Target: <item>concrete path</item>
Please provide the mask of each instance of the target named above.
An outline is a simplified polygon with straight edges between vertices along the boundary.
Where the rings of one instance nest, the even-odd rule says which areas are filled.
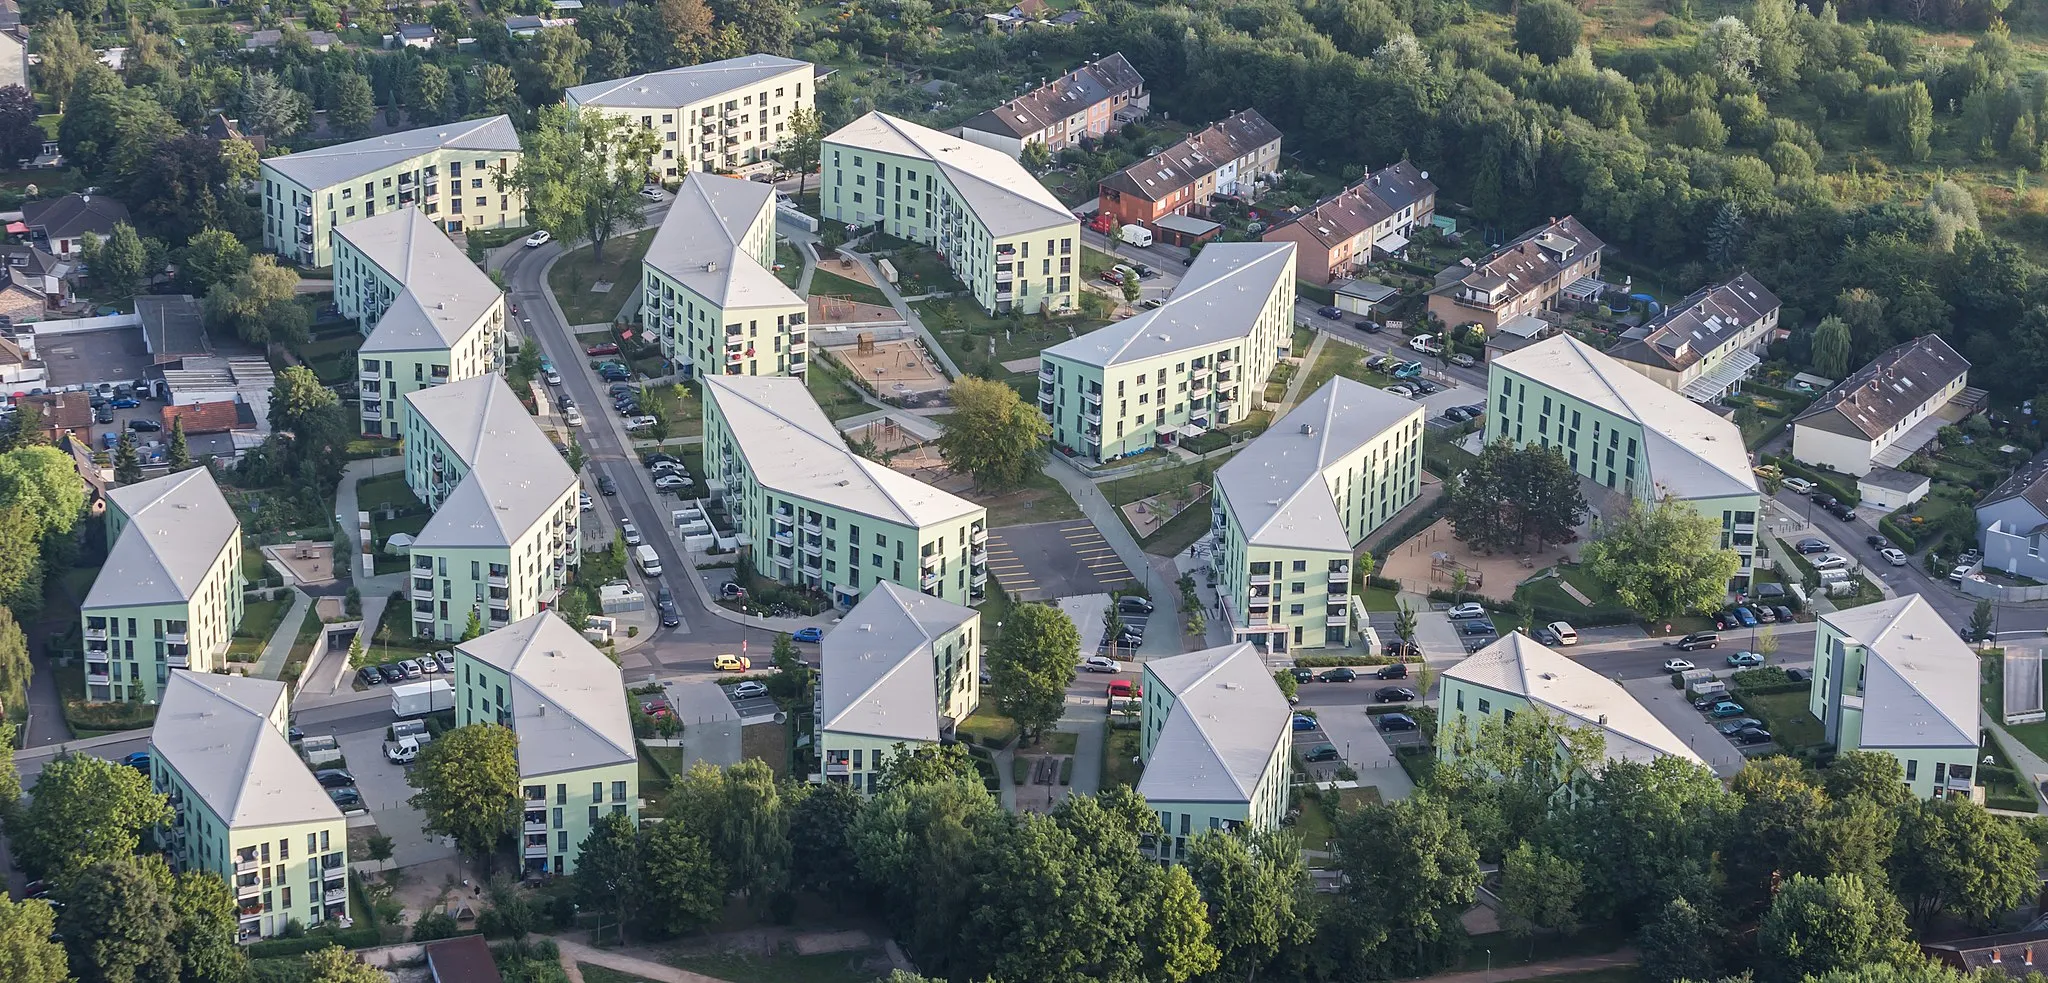
[[[291,606],[268,640],[252,673],[260,678],[275,680],[281,676],[300,627],[312,605],[312,598],[303,591],[295,587],[290,589],[292,596]]]
[[[1999,742],[2008,759],[2037,800],[2048,807],[2048,801],[2043,800],[2042,783],[2048,780],[2048,762],[2007,731],[2001,724],[1985,715],[1984,723]]]
[[[1323,332],[1317,331],[1307,351],[1301,356],[1301,360],[1289,383],[1279,403],[1272,408],[1273,417],[1276,421],[1286,413],[1297,401],[1310,369],[1314,365],[1321,353],[1329,336]]]
[[[1070,698],[1064,715],[1056,726],[1058,730],[1078,734],[1070,795],[1093,795],[1099,791],[1102,775],[1102,765],[1107,732],[1107,700],[1091,698],[1079,703]]]
[[[1576,957],[1512,966],[1504,966],[1482,971],[1443,974],[1421,978],[1417,983],[1497,983],[1501,981],[1535,979],[1546,977],[1633,966],[1639,963],[1639,954],[1633,947],[1625,947],[1610,953]]]
[[[1110,504],[1093,482],[1081,474],[1060,455],[1049,455],[1044,471],[1064,487],[1133,575],[1145,584],[1155,605],[1152,621],[1164,620],[1177,627],[1175,631],[1149,632],[1138,650],[1142,659],[1147,656],[1161,657],[1180,654],[1180,633],[1179,590],[1172,581],[1161,576],[1148,554],[1144,553]]]
[[[619,951],[597,949],[559,937],[551,937],[558,947],[563,966],[573,979],[581,979],[581,974],[576,969],[576,963],[588,963],[662,983],[727,983],[723,980],[678,969],[665,964],[625,954]]]
[[[871,258],[865,254],[849,251],[848,255],[854,256],[867,271],[871,280],[889,302],[904,318],[909,326],[924,342],[926,348],[941,366],[949,378],[958,379],[962,374],[947,352],[925,325],[918,313],[909,306],[895,286],[882,277]]]

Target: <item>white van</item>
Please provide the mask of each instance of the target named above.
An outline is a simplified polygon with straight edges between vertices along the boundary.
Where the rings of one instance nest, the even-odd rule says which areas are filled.
[[[657,577],[662,575],[662,567],[658,556],[651,545],[641,545],[636,548],[634,553],[638,566],[646,576]]]
[[[1412,337],[1408,343],[1412,350],[1425,354],[1438,354],[1443,350],[1432,334],[1423,334]]]
[[[1824,586],[1835,583],[1848,581],[1851,577],[1846,570],[1838,567],[1830,569],[1818,571],[1819,582]]]
[[[1153,234],[1142,225],[1134,224],[1126,224],[1119,229],[1119,238],[1125,243],[1135,247],[1144,248],[1153,245]]]

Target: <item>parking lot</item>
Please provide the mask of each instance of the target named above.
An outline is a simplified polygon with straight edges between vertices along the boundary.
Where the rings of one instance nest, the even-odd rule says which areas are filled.
[[[1740,770],[1748,755],[1776,752],[1773,744],[1764,744],[1740,748],[1717,730],[1718,721],[1695,709],[1684,692],[1673,687],[1667,676],[1623,680],[1623,688],[1683,741],[1720,776],[1727,777]]]
[[[989,532],[989,570],[1014,600],[1043,600],[1095,593],[1106,593],[1130,585],[1135,579],[1098,530],[1084,519],[1005,527]]]
[[[779,705],[763,690],[753,696],[741,696],[737,694],[738,684],[730,686],[722,686],[726,697],[743,721],[764,717],[772,718],[779,710]]]
[[[415,790],[406,782],[406,768],[386,761],[382,751],[384,730],[378,730],[335,735],[345,760],[345,767],[355,777],[365,808],[380,831],[393,840],[392,866],[404,867],[453,857],[455,853],[452,843],[424,832],[424,816],[407,802]],[[357,816],[350,814],[351,826],[362,825]]]

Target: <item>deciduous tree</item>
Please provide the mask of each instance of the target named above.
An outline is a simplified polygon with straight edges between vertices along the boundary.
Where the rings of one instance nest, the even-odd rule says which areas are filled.
[[[723,770],[700,763],[673,783],[668,800],[671,817],[701,834],[726,869],[728,891],[744,894],[761,911],[774,894],[786,889],[789,859],[788,818],[774,773],[759,759],[748,759]]]
[[[1843,318],[1831,315],[1822,319],[1814,330],[1812,345],[1812,363],[1815,372],[1832,379],[1842,378],[1848,370],[1850,358],[1851,339],[1848,324]]]
[[[1337,816],[1331,843],[1336,865],[1345,875],[1338,902],[1343,906],[1344,960],[1377,976],[1412,975],[1431,962],[1431,953],[1458,929],[1458,918],[1474,900],[1481,880],[1477,853],[1463,827],[1443,800],[1425,792],[1391,804],[1369,806]]]
[[[626,941],[628,921],[645,901],[641,895],[643,871],[639,833],[626,815],[614,813],[603,816],[585,837],[578,849],[575,885],[584,908],[610,915],[615,922],[621,945]]]
[[[510,182],[525,193],[532,218],[566,244],[586,237],[592,241],[593,258],[603,261],[605,243],[618,231],[645,225],[639,192],[646,182],[648,162],[658,149],[656,133],[629,121],[593,110],[576,111],[564,105],[547,105],[541,109],[538,129],[526,136],[526,148]]]
[[[422,748],[416,765],[407,775],[408,783],[418,790],[409,803],[424,814],[426,831],[453,837],[461,851],[488,864],[498,839],[517,830],[520,795],[516,736],[509,728],[482,722],[454,729]]]
[[[53,939],[55,929],[55,914],[51,905],[41,900],[24,899],[20,903],[0,895],[0,978],[15,983],[70,983],[65,949]]]
[[[941,455],[951,469],[968,474],[984,489],[998,490],[1019,487],[1042,462],[1049,425],[1036,409],[1025,404],[1014,389],[1003,383],[963,376],[950,389],[954,409],[937,444]]]
[[[1073,622],[1054,607],[1029,602],[1012,607],[989,654],[989,667],[1002,712],[1016,721],[1027,738],[1034,739],[1056,722],[1064,712],[1066,690],[1075,676],[1081,641]]]
[[[278,264],[274,256],[263,254],[251,257],[247,268],[229,280],[217,283],[208,291],[205,307],[206,318],[214,327],[232,331],[244,341],[256,344],[274,341],[289,346],[302,345],[308,336],[309,325],[305,312],[294,302],[300,277],[295,270]]]
[[[1709,917],[1684,898],[1680,897],[1669,901],[1656,916],[1644,925],[1637,938],[1643,972],[1657,983],[1675,983],[1679,980],[1705,980],[1718,978],[1724,941],[1720,930]]]
[[[1579,865],[1524,841],[1503,856],[1500,871],[1501,926],[1511,935],[1529,940],[1533,959],[1536,933],[1547,932],[1568,934],[1576,930],[1580,922],[1578,904],[1584,887]]]
[[[1564,541],[1587,516],[1587,507],[1569,463],[1559,449],[1538,444],[1517,447],[1504,438],[1484,447],[1477,460],[1458,475],[1450,490],[1449,514],[1455,535],[1475,549],[1488,552],[1522,550],[1533,535],[1539,543]]]
[[[1758,946],[1761,957],[1756,966],[1758,977],[1771,983],[1783,983],[1839,969],[1851,969],[1875,963],[1901,963],[1917,958],[1917,951],[1908,938],[1903,907],[1879,884],[1870,884],[1855,875],[1830,876],[1820,880],[1796,874],[1782,886],[1758,926]]]
[[[851,899],[859,885],[857,873],[845,861],[849,855],[848,835],[861,810],[862,798],[848,783],[829,782],[810,787],[792,802],[789,817],[792,887],[833,899]],[[959,777],[947,772],[941,780],[952,781]],[[895,784],[902,784],[899,774]]]
[[[330,945],[307,954],[305,958],[309,977],[308,983],[387,983],[389,977],[381,971],[364,963],[353,953],[338,946]]]
[[[31,874],[63,882],[99,862],[132,859],[141,842],[141,831],[171,820],[166,798],[150,789],[149,780],[134,769],[99,757],[65,754],[51,761],[38,776],[30,801],[7,827],[17,861]]]
[[[1219,949],[1221,967],[1233,978],[1250,980],[1279,954],[1283,946],[1304,944],[1314,933],[1310,879],[1296,840],[1282,833],[1250,834],[1211,832],[1193,838],[1185,864],[1206,902],[1211,942]]]
[[[14,84],[0,87],[0,160],[11,165],[15,162],[32,158],[41,152],[46,135],[38,122],[39,112],[35,98],[24,86]]]
[[[129,983],[174,980],[179,972],[179,959],[172,935],[178,924],[176,913],[157,881],[132,855],[101,859],[81,869],[65,891],[65,906],[58,926],[69,948],[71,965],[80,983]]]
[[[345,72],[330,83],[328,113],[328,125],[344,137],[356,138],[368,133],[375,114],[375,104],[368,79],[356,72]]]
[[[1545,63],[1554,63],[1570,56],[1580,42],[1584,19],[1577,9],[1563,0],[1524,0],[1516,9],[1513,28],[1515,47],[1524,53],[1535,55]]]
[[[651,931],[664,936],[683,935],[716,921],[725,908],[727,872],[699,832],[675,821],[652,825],[643,835],[643,875],[646,906],[641,915]],[[834,858],[835,865],[845,865],[845,855]]]
[[[1988,929],[2004,913],[2022,904],[2040,884],[2035,872],[2040,853],[2019,825],[1992,815],[1981,806],[1965,798],[1944,798],[1917,802],[1906,810],[1898,831],[1898,845],[1891,853],[1891,877],[1902,900],[1910,905],[1916,918],[1924,924],[1936,911],[1956,917]]]
[[[1726,595],[1727,585],[1739,567],[1739,557],[1720,543],[1721,528],[1718,518],[1704,516],[1685,503],[1668,498],[1650,507],[1634,502],[1626,514],[1609,520],[1599,537],[1585,547],[1581,557],[1595,577],[1612,586],[1620,602],[1651,622],[1694,611],[1712,608]]]
[[[776,158],[784,167],[798,172],[799,179],[798,197],[806,192],[809,173],[820,166],[821,139],[824,131],[816,111],[809,108],[799,108],[792,113],[787,124],[788,132],[776,149]]]

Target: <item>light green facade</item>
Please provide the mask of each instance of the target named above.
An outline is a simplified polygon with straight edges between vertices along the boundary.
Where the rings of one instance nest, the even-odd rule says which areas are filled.
[[[1904,708],[1865,704],[1865,688],[1874,654],[1864,645],[1846,635],[1825,617],[1816,622],[1815,657],[1808,709],[1822,724],[1825,737],[1838,751],[1861,750],[1886,753],[1900,760],[1906,784],[1919,799],[1951,795],[1976,798],[1981,804],[1983,791],[1974,784],[1975,769],[1983,752],[1979,744],[1955,742],[1941,745],[1865,743],[1866,708],[1873,713],[1903,713]],[[1974,675],[1977,667],[1969,665],[1957,669]]]
[[[332,264],[331,230],[352,222],[417,204],[436,224],[450,231],[515,227],[525,224],[524,195],[513,187],[500,188],[499,179],[511,177],[519,154],[498,149],[480,150],[435,147],[413,156],[314,188],[288,176],[270,160],[261,162],[263,247],[304,267],[326,267]]]
[[[977,613],[957,628],[942,633],[929,642],[929,653],[912,656],[929,662],[936,698],[933,715],[956,724],[974,713],[980,704],[980,619]],[[875,791],[887,761],[897,753],[907,752],[934,742],[903,737],[834,729],[828,726],[817,735],[823,781],[850,784],[864,795]],[[914,720],[924,720],[921,708],[905,707],[898,721],[898,713],[887,713],[882,722],[908,728]],[[825,720],[824,687],[833,684],[831,679],[823,679],[817,691],[818,706],[813,719]],[[822,669],[827,675],[835,671],[829,656]],[[862,717],[857,711],[847,718]]]
[[[749,461],[749,454],[782,455],[801,452],[779,442],[767,442],[734,426],[716,388],[706,387],[704,403],[704,466],[714,494],[722,494],[736,528],[746,538],[745,560],[760,577],[816,589],[840,606],[849,606],[884,580],[958,604],[972,605],[985,593],[988,575],[986,511],[980,508],[948,509],[948,517],[919,525],[850,508],[831,483],[814,488],[772,487],[758,478],[762,462]],[[796,398],[808,400],[797,382]],[[847,455],[843,445],[835,453]]]
[[[643,321],[655,332],[664,356],[694,375],[803,375],[809,365],[808,302],[772,279],[776,245],[775,195],[764,191],[751,215],[732,215],[738,194],[720,195],[719,208],[708,207],[707,186],[725,192],[723,180],[691,175],[678,190],[664,229],[673,221],[691,221],[678,237],[663,231],[643,261]],[[707,220],[721,222],[727,229],[701,228]],[[683,236],[696,241],[680,243],[670,241]],[[734,269],[744,263],[759,269]],[[686,268],[683,275],[668,263]],[[748,183],[746,191],[764,187]]]
[[[991,233],[990,217],[978,214],[972,197],[956,187],[946,168],[919,153],[900,153],[841,143],[828,136],[822,143],[821,209],[824,221],[863,226],[877,224],[888,234],[934,247],[979,306],[988,313],[1057,311],[1073,308],[1082,272],[1078,251],[1079,223],[1073,216],[1030,227]],[[1011,176],[1005,174],[991,178],[973,194],[982,195]]]
[[[211,672],[224,665],[230,640],[244,613],[240,525],[220,549],[191,598],[183,602],[147,604],[89,604],[80,610],[88,698],[95,700],[158,702],[171,669]],[[115,542],[129,525],[117,506],[111,503],[105,516],[108,542]]]
[[[307,928],[349,917],[347,886],[347,828],[343,819],[253,828],[230,828],[215,814],[174,769],[159,764],[155,784],[173,803],[174,821],[168,846],[174,870],[212,870],[228,881],[236,897],[239,942],[277,936],[293,921]]]
[[[1164,860],[1184,860],[1191,840],[1206,832],[1248,826],[1254,831],[1270,831],[1280,829],[1287,810],[1293,765],[1291,733],[1283,733],[1275,744],[1250,797],[1242,800],[1185,801],[1158,794],[1147,796],[1147,804],[1158,813],[1165,837],[1153,848],[1156,856]],[[1174,693],[1148,669],[1143,680],[1144,695],[1141,703],[1140,760],[1151,767],[1159,738],[1177,702]]]
[[[404,395],[421,389],[488,373],[502,361],[498,342],[502,338],[504,307],[502,299],[458,347],[379,352],[359,359],[359,391],[362,395],[362,432],[392,438],[403,436]]]

